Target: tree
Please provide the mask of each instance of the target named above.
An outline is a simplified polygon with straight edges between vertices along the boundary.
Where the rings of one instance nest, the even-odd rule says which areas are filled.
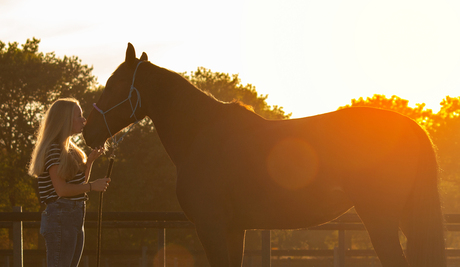
[[[444,202],[444,210],[448,213],[459,213],[460,209],[460,144],[459,140],[460,128],[460,97],[454,98],[447,96],[441,103],[441,110],[432,118],[430,132],[433,142],[436,146],[442,181],[441,188],[442,195]]]
[[[409,101],[394,95],[390,98],[387,98],[383,95],[375,94],[373,97],[365,99],[361,97],[358,99],[351,99],[351,105],[347,105],[339,108],[340,109],[351,107],[371,107],[383,109],[390,110],[394,111],[409,117],[414,120],[422,126],[427,127],[431,126],[431,122],[433,114],[432,109],[425,109],[425,103],[419,104],[417,103],[414,109],[408,106]]]
[[[27,166],[34,143],[34,135],[42,114],[52,102],[58,98],[71,96],[77,98],[85,105],[87,101],[83,100],[89,97],[88,91],[95,86],[95,77],[91,75],[92,68],[82,64],[78,57],[71,57],[57,58],[53,52],[45,54],[38,52],[40,40],[33,38],[32,40],[28,39],[21,49],[16,42],[7,45],[0,41],[0,100],[0,128],[0,189],[3,193],[0,199],[0,209],[4,211],[13,206],[22,205],[25,210],[38,210],[38,202],[35,193],[35,180],[27,175]]]

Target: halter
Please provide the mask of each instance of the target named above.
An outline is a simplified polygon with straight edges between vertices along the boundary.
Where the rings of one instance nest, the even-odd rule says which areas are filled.
[[[144,62],[140,60],[136,67],[134,72],[132,82],[129,93],[128,97],[122,101],[105,111],[102,110],[98,107],[97,107],[96,103],[93,103],[93,107],[100,113],[102,114],[105,124],[110,135],[113,147],[115,148],[131,130],[135,124],[137,124],[139,121],[136,116],[135,113],[138,107],[141,107],[141,99],[140,94],[138,90],[134,85],[136,75],[139,65]],[[107,122],[105,114],[124,103],[124,102],[129,101],[132,111],[130,118],[134,116],[135,120],[136,120],[121,137],[117,140],[116,138],[111,132]],[[137,95],[137,99],[135,105],[133,106],[131,99],[133,91],[135,91]]]

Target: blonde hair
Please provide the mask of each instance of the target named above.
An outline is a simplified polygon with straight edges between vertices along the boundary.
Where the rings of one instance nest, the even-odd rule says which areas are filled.
[[[71,98],[63,98],[55,101],[46,112],[40,124],[36,137],[36,141],[29,166],[28,174],[35,177],[45,172],[45,166],[46,154],[52,143],[58,143],[61,149],[60,162],[58,166],[58,175],[68,180],[74,177],[79,170],[83,172],[86,161],[86,154],[71,140],[72,132],[72,128],[75,106],[80,106],[78,100]]]

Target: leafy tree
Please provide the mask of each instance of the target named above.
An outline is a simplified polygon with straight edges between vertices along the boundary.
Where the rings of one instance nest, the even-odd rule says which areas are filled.
[[[371,107],[390,110],[394,111],[409,117],[416,121],[418,123],[423,126],[430,126],[430,124],[433,114],[431,109],[425,109],[425,104],[416,104],[415,108],[409,107],[408,105],[409,101],[394,95],[390,98],[387,98],[383,95],[375,94],[374,96],[365,98],[361,97],[358,99],[351,99],[351,105],[347,105],[339,108],[340,109],[351,107]]]
[[[447,213],[460,213],[460,164],[459,160],[460,156],[460,145],[459,141],[460,125],[460,97],[454,98],[447,96],[441,103],[441,109],[433,118],[431,124],[430,134],[437,149],[442,181],[441,187],[444,201],[444,208]]]
[[[0,198],[0,209],[5,211],[16,205],[21,205],[26,210],[38,210],[38,202],[35,193],[35,180],[27,175],[27,166],[34,143],[34,135],[42,114],[51,103],[58,98],[72,96],[82,100],[82,104],[87,104],[84,100],[89,89],[95,86],[95,77],[91,75],[92,68],[82,64],[78,57],[71,57],[57,58],[53,52],[45,54],[38,52],[40,40],[33,38],[32,40],[28,39],[20,48],[17,42],[6,44],[0,41],[0,112],[3,116],[0,116],[0,189],[3,193]]]

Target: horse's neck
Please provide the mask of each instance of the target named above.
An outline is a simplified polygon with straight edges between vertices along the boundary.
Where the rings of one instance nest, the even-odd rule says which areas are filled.
[[[200,91],[177,74],[173,73],[166,73],[166,79],[160,83],[162,88],[147,88],[151,92],[157,92],[157,95],[149,94],[147,101],[143,101],[143,104],[149,103],[147,114],[153,121],[163,145],[177,167],[187,155],[189,153],[189,149],[196,137],[203,129],[212,124],[224,104],[219,102]],[[155,84],[151,81],[150,84]]]

